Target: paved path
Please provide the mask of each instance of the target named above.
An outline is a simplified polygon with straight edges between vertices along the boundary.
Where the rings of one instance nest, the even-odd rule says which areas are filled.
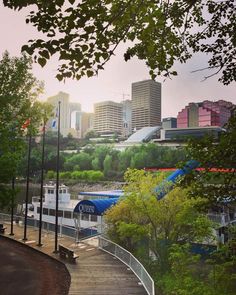
[[[122,294],[127,295],[147,295],[146,291],[137,278],[130,269],[113,256],[97,248],[96,241],[94,240],[87,240],[76,244],[74,240],[67,237],[59,237],[58,244],[62,244],[74,250],[79,256],[76,264],[65,263],[71,275],[71,287],[70,285],[69,295],[118,295]],[[53,254],[54,246],[54,234],[45,232],[42,235],[42,239],[43,247],[37,247],[38,235],[38,229],[34,229],[29,227],[27,229],[27,241],[24,243],[29,246],[33,247],[59,260],[58,254]],[[22,239],[23,235],[23,226],[14,225],[14,236],[8,236],[8,228],[10,231],[10,224],[6,224],[7,228],[5,235],[10,237],[23,243]]]
[[[69,290],[71,278],[69,273],[64,264],[54,259],[52,259],[40,251],[36,251],[31,247],[26,247],[25,245],[1,235],[0,236],[0,294],[5,295],[56,295],[67,295]]]

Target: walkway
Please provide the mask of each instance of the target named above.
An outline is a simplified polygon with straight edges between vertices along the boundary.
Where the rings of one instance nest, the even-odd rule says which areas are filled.
[[[71,284],[69,292],[69,295],[118,295],[122,294],[127,295],[145,295],[147,294],[144,288],[141,284],[138,279],[128,267],[111,255],[97,248],[96,239],[88,240],[79,243],[75,243],[74,240],[67,237],[59,237],[58,244],[62,244],[74,250],[79,256],[76,264],[65,263],[71,275]],[[38,229],[34,229],[29,227],[27,229],[27,236],[28,240],[24,243],[29,246],[33,247],[59,260],[58,254],[53,254],[54,246],[54,234],[45,232],[42,235],[42,239],[43,247],[37,247],[38,235]],[[24,227],[19,225],[14,225],[14,236],[10,236],[8,231],[10,230],[10,224],[6,224],[7,228],[5,235],[10,237],[23,243],[22,239]]]

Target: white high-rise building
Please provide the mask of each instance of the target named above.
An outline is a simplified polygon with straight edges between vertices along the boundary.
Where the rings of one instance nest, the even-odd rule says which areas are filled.
[[[94,125],[93,129],[97,132],[101,134],[112,134],[116,133],[118,134],[122,134],[123,109],[122,104],[111,101],[105,101],[98,103],[94,104]]]
[[[79,111],[80,113],[81,111],[81,107],[80,103],[70,103],[69,100],[69,94],[62,92],[60,92],[56,95],[52,96],[47,99],[47,102],[51,104],[54,108],[53,112],[55,116],[49,120],[48,125],[49,128],[54,131],[57,131],[57,122],[55,128],[52,128],[52,124],[53,120],[58,119],[55,117],[56,115],[59,101],[61,102],[60,105],[60,133],[61,133],[63,137],[65,137],[70,133],[71,133],[75,136],[77,136],[75,131],[77,131],[73,127],[75,119],[75,113]]]

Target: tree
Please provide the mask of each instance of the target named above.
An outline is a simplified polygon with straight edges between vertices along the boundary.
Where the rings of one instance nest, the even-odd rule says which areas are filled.
[[[103,164],[106,156],[111,150],[111,148],[107,146],[103,145],[104,146],[97,146],[99,147],[95,148],[94,155],[94,159],[92,161],[92,165],[94,170],[98,170],[103,171],[104,167]]]
[[[224,201],[236,201],[236,192],[235,188],[236,182],[236,169],[235,171],[236,163],[236,114],[235,111],[226,126],[226,131],[221,134],[217,143],[213,137],[207,136],[200,140],[191,140],[188,145],[187,152],[189,158],[199,161],[201,167],[206,169],[200,173],[196,171],[184,178],[188,185],[189,181],[192,181],[192,195],[202,196],[206,197],[215,204]],[[224,172],[210,172],[210,168],[229,169],[228,173]],[[207,196],[206,193],[206,188],[207,190]]]
[[[5,6],[15,9],[19,9],[35,4],[26,20],[38,29],[46,37],[42,39],[30,40],[28,45],[23,46],[23,50],[34,56],[38,63],[43,67],[54,54],[59,54],[60,63],[58,70],[57,78],[60,80],[71,77],[78,79],[85,75],[89,77],[97,73],[111,57],[121,42],[127,42],[127,48],[124,57],[126,61],[135,56],[145,61],[150,70],[150,74],[153,79],[158,75],[162,74],[165,76],[178,75],[174,68],[175,62],[185,63],[195,52],[201,52],[208,55],[208,65],[207,69],[214,70],[211,75],[221,72],[220,81],[227,85],[236,79],[235,58],[236,54],[235,39],[236,24],[235,17],[235,4],[233,0],[218,1],[210,0],[203,1],[197,0],[164,1],[140,0],[85,0],[81,1],[71,0],[67,1],[61,0],[52,1],[28,0],[2,0]]]
[[[32,135],[36,134],[37,130],[42,119],[42,104],[36,101],[35,101],[37,97],[42,90],[42,84],[31,74],[31,67],[32,63],[30,59],[25,56],[11,58],[6,51],[0,61],[0,167],[1,165],[0,174],[0,205],[6,205],[7,201],[9,201],[9,197],[13,192],[6,188],[5,184],[10,182],[15,175],[16,177],[16,169],[21,159],[25,144],[24,137],[26,131]]]
[[[212,224],[205,215],[199,209],[205,200],[198,198],[189,198],[186,189],[175,188],[171,191],[162,200],[158,201],[154,192],[154,188],[164,177],[160,175],[156,176],[137,170],[128,170],[125,179],[128,184],[125,190],[125,198],[121,200],[118,204],[110,209],[106,214],[106,221],[108,225],[108,233],[111,238],[128,249],[133,252],[137,251],[136,247],[140,241],[144,240],[148,241],[148,247],[157,261],[158,270],[165,273],[170,267],[168,258],[170,253],[171,246],[180,243],[189,243],[205,241],[212,238]]]
[[[91,169],[92,166],[91,161],[92,159],[90,155],[86,153],[82,152],[81,153],[74,155],[71,157],[67,158],[64,164],[65,169],[68,170],[73,171],[77,165],[79,166],[81,170],[87,170]]]

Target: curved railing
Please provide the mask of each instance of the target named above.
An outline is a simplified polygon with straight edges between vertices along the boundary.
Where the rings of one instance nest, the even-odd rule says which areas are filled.
[[[141,263],[129,252],[128,251],[117,244],[99,235],[98,240],[99,244],[99,248],[106,252],[115,256],[116,257],[129,267],[139,279],[142,283],[144,287],[149,295],[155,295],[155,287],[153,279],[151,277],[147,271]]]
[[[116,257],[129,267],[139,279],[143,285],[145,289],[149,295],[155,295],[154,281],[141,263],[129,252],[117,244],[101,236],[97,236],[98,240],[98,244],[100,249]],[[76,242],[83,239],[78,239],[78,233],[77,229],[66,226],[58,225],[58,231],[59,235],[64,235],[71,238],[74,238]],[[55,225],[47,222],[42,222],[42,226],[43,230],[51,232],[55,232]],[[8,214],[0,213],[0,222],[10,222],[12,216]],[[33,227],[38,228],[38,221],[32,218],[28,218],[27,225]],[[14,221],[18,223],[24,224],[24,217],[18,216],[14,216]],[[91,235],[88,234],[87,238],[94,236],[93,229],[91,229]],[[85,229],[90,231],[90,229]]]

